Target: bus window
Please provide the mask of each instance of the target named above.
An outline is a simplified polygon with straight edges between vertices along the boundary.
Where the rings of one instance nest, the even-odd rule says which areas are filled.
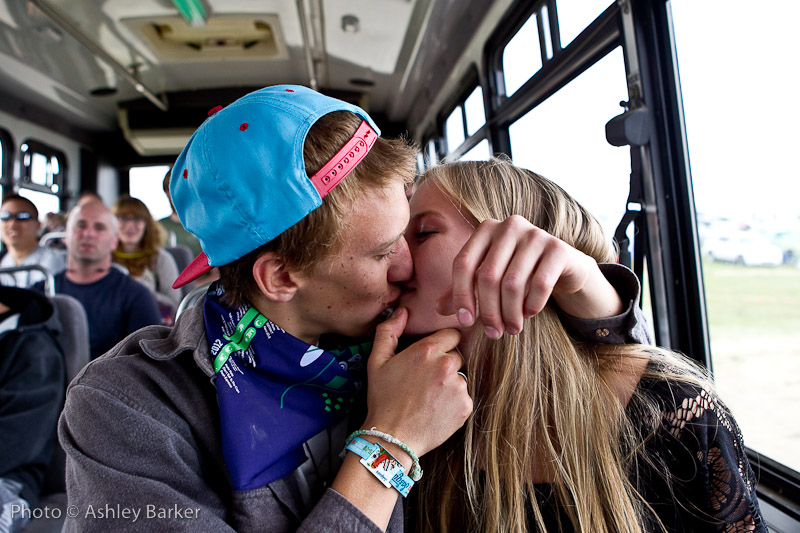
[[[57,195],[61,189],[61,178],[62,174],[60,160],[64,159],[54,150],[33,141],[28,141],[19,147],[22,154],[22,182],[26,185],[33,185],[43,192],[47,191]]]
[[[800,104],[797,100],[795,70],[785,59],[800,53],[795,25],[800,13],[800,4],[775,0],[732,8],[730,2],[673,0],[672,11],[701,251],[713,371],[720,393],[727,401],[752,449],[800,472],[800,418],[795,414],[800,408],[800,232],[800,184],[795,154],[800,140],[796,125],[800,122]],[[709,27],[715,27],[713,39],[709,39]]]
[[[421,151],[417,153],[417,174],[421,174],[426,170],[425,159],[424,153]]]
[[[30,189],[22,186],[18,191],[19,195],[28,199],[35,205],[39,213],[39,218],[41,222],[44,222],[47,213],[60,213],[60,201],[58,197],[52,194],[42,192]]]
[[[150,166],[134,167],[129,170],[129,186],[130,196],[141,200],[147,207],[154,219],[158,220],[170,216],[172,212],[167,196],[163,193],[163,178],[170,167],[166,165],[158,165],[156,166]]]
[[[10,180],[10,176],[7,175],[6,167],[7,161],[7,156],[6,154],[7,148],[5,131],[0,127],[0,198],[4,197],[3,196],[4,185],[6,184],[6,180]]]
[[[36,205],[42,221],[48,212],[59,213],[61,209],[61,198],[65,191],[64,185],[66,174],[66,157],[63,152],[35,140],[27,139],[20,147],[20,180],[18,194],[29,199]]]
[[[537,13],[533,13],[504,48],[502,57],[505,86],[505,92],[507,96],[511,96],[531,77],[542,68]]]
[[[530,169],[555,181],[580,202],[600,220],[607,235],[611,236],[626,210],[631,169],[629,149],[611,146],[605,138],[605,123],[620,112],[619,102],[628,99],[625,70],[621,48],[616,48],[582,74],[510,126],[511,154],[515,164]]]
[[[488,160],[490,156],[488,140],[484,139],[463,155],[460,159],[463,160]]]
[[[486,120],[482,89],[479,84],[470,92],[463,92],[467,96],[460,100],[445,121],[445,134],[448,159],[474,159],[483,160],[488,159],[489,155],[488,141],[480,137],[472,138],[485,124]],[[463,152],[456,157],[453,153],[458,151]],[[463,145],[468,142],[467,146]]]
[[[464,142],[465,138],[464,125],[464,116],[461,106],[457,106],[448,117],[445,122],[445,134],[447,142],[447,153],[453,152],[453,151]]]
[[[561,48],[565,48],[605,9],[612,3],[608,0],[583,0],[579,1],[571,0],[557,0],[556,5],[558,16],[558,24]]]
[[[427,169],[437,164],[439,160],[435,140],[431,139],[426,145],[425,156],[427,163]]]
[[[466,123],[466,135],[469,137],[476,133],[485,123],[485,113],[483,99],[483,93],[480,86],[477,86],[466,100],[464,104]]]

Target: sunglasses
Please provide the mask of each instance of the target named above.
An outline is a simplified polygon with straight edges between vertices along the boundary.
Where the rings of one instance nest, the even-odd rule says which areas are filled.
[[[0,211],[0,221],[8,221],[12,219],[15,219],[19,221],[24,221],[31,220],[34,218],[32,214],[28,212],[11,213],[7,211]]]

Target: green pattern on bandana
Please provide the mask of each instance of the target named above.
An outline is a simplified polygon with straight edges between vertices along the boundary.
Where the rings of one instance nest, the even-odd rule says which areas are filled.
[[[247,350],[258,329],[264,326],[268,319],[263,315],[259,313],[257,309],[251,307],[240,320],[237,325],[232,336],[223,335],[223,337],[230,342],[221,349],[214,361],[214,367],[215,373],[219,371],[232,353],[241,350]],[[248,327],[252,321],[253,327]]]

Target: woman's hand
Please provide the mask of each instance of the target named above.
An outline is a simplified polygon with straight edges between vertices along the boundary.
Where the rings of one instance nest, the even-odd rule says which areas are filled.
[[[445,316],[456,313],[461,324],[469,327],[478,316],[489,338],[499,338],[505,330],[512,335],[521,332],[524,319],[541,311],[552,295],[562,311],[580,318],[600,318],[613,316],[623,311],[623,305],[615,290],[605,278],[594,260],[566,243],[532,224],[521,216],[514,215],[503,221],[488,219],[481,223],[454,260],[452,290],[439,300],[436,311]]]

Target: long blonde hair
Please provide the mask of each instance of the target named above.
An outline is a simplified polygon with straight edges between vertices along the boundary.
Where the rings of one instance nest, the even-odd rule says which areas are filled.
[[[603,376],[609,372],[622,372],[625,360],[636,357],[659,361],[645,372],[706,385],[702,373],[672,353],[640,345],[612,346],[576,342],[565,330],[555,309],[549,303],[542,312],[526,320],[522,333],[495,341],[476,334],[467,359],[470,391],[476,406],[474,415],[458,433],[424,458],[425,477],[421,482],[416,503],[417,531],[480,531],[488,533],[526,531],[530,515],[540,531],[546,530],[536,488],[536,475],[545,475],[558,505],[564,509],[575,531],[642,533],[646,519],[660,523],[631,480],[639,461],[647,461],[658,469],[658,462],[642,454],[642,441],[654,433],[661,416],[657,405],[639,393],[633,397],[642,420],[632,423]],[[600,262],[614,262],[616,252],[596,219],[557,185],[532,172],[516,167],[502,158],[479,162],[460,162],[436,166],[419,179],[434,183],[478,223],[488,218],[503,219],[516,213]]]

